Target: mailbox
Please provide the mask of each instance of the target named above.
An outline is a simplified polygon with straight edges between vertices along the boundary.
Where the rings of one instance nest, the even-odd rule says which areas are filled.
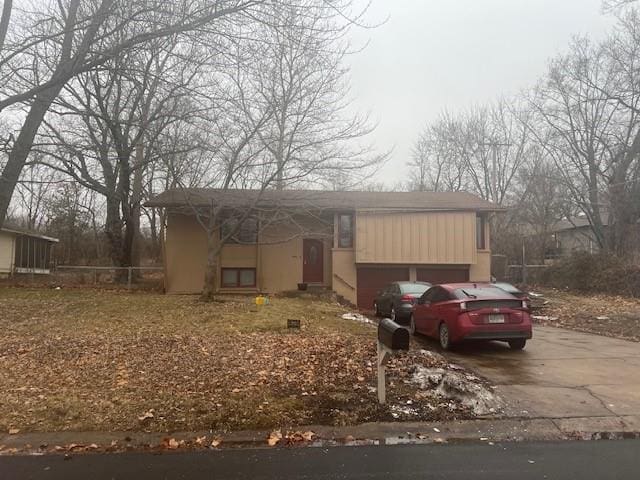
[[[378,327],[378,341],[390,350],[408,350],[409,348],[410,338],[408,330],[389,319],[385,318],[380,321]]]

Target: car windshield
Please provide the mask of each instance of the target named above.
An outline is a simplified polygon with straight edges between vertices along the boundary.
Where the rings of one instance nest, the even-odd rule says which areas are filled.
[[[402,293],[409,294],[421,294],[431,287],[431,284],[421,283],[408,283],[406,284],[401,284],[401,289]]]
[[[497,287],[498,288],[510,293],[521,293],[521,291],[516,287],[508,283],[494,283],[493,285]]]
[[[459,299],[480,299],[502,297],[506,295],[510,295],[509,293],[497,287],[471,287],[467,288],[460,288],[455,290],[454,293],[455,297]]]

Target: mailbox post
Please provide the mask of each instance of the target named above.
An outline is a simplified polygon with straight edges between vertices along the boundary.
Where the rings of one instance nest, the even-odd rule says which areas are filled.
[[[378,325],[377,358],[378,388],[377,387],[379,404],[386,404],[386,364],[393,353],[396,351],[409,349],[409,334],[408,330],[389,319],[385,318],[380,321]]]

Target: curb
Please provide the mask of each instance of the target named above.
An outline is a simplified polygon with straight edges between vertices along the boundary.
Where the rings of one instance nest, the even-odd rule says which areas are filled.
[[[480,442],[492,445],[499,442],[640,439],[640,416],[623,417],[482,419],[441,422],[370,423],[353,426],[339,427],[313,425],[291,429],[281,429],[282,437],[274,444],[279,447],[313,446],[318,447],[341,446],[414,444],[436,444],[470,442]],[[152,432],[38,432],[0,435],[0,455],[13,454],[27,454],[112,453],[143,450],[148,451],[175,451],[199,449],[271,448],[267,441],[273,430],[252,430],[225,433],[209,431],[162,433]],[[302,432],[313,432],[313,439],[309,441],[302,440]]]

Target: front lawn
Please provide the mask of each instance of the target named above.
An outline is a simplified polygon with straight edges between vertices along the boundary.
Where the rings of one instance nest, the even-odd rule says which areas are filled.
[[[566,328],[589,333],[636,341],[640,341],[640,299],[608,295],[598,295],[574,293],[553,289],[538,289],[544,296],[544,300],[536,300],[536,304],[544,304],[540,310],[534,313],[534,321],[540,324]]]
[[[394,361],[390,368],[389,406],[382,408],[375,402],[375,330],[372,326],[340,318],[347,311],[333,300],[307,296],[299,298],[272,297],[270,305],[257,308],[249,297],[226,297],[222,302],[204,303],[193,297],[87,289],[0,288],[0,390],[4,398],[0,410],[0,431],[120,430],[172,431],[274,428],[318,423],[340,425],[379,420],[427,420],[471,417],[471,410],[445,396],[420,389],[408,379],[414,365],[449,368],[442,357],[415,350]],[[301,319],[301,332],[289,332],[286,327],[287,319]]]

